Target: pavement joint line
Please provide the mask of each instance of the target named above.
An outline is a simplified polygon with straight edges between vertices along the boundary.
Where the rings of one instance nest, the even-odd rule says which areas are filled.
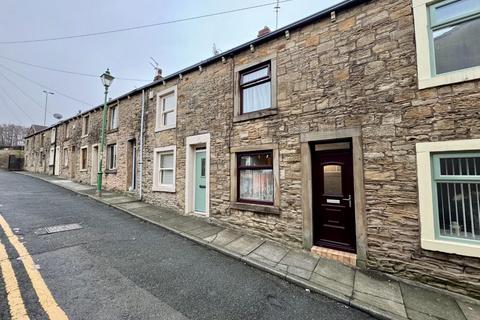
[[[1,214],[0,217],[0,226],[8,237],[14,235],[8,239],[17,252],[19,256],[22,256],[21,262],[22,262],[36,294],[39,302],[49,318],[57,320],[68,320],[68,318],[64,311],[59,307],[40,273],[36,268],[33,259],[25,247],[14,234],[10,227]]]
[[[240,232],[238,237],[220,246],[213,243],[222,231],[232,229],[224,229],[219,231],[211,242],[205,240],[174,228],[127,209],[115,206],[120,203],[112,204],[108,203],[102,199],[79,190],[70,189],[64,185],[56,185],[78,194],[85,196],[145,221],[163,228],[194,242],[195,242],[207,248],[212,249],[258,269],[265,271],[289,282],[312,291],[318,293],[355,308],[363,311],[380,319],[392,320],[401,319],[408,319],[386,311],[389,315],[378,312],[384,309],[358,302],[361,300],[353,299],[357,269],[353,268],[354,272],[352,290],[351,296],[346,296],[341,293],[317,284],[307,279],[304,279],[284,271],[277,269],[278,263],[273,267],[264,264],[249,257],[252,252],[266,242],[263,238],[262,242],[247,254],[243,255],[229,250],[224,247],[245,235]],[[19,173],[51,183],[48,179],[43,178],[38,175],[31,175],[18,172]],[[404,293],[400,285],[401,294],[404,308],[407,309],[404,302]],[[400,283],[401,281],[392,276],[387,274],[389,278]],[[466,299],[472,303],[479,304],[475,299]],[[432,290],[430,287],[420,284],[419,287]],[[445,295],[440,289],[433,288],[433,290]],[[469,297],[464,297],[459,295],[459,298],[464,300]],[[318,259],[314,269],[318,266],[320,259]],[[292,250],[288,248],[289,250],[282,259]],[[313,270],[310,278],[314,274]],[[457,305],[458,301],[454,298]],[[405,283],[409,284],[410,280]]]

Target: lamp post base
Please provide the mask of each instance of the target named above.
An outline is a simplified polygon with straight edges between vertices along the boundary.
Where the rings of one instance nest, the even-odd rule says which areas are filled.
[[[97,188],[96,195],[99,197],[103,196],[102,195],[102,172],[98,172],[97,179]],[[101,167],[101,160],[99,164]]]

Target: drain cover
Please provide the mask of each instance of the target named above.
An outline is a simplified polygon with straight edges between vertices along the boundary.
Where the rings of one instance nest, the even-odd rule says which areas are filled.
[[[44,228],[46,234],[58,233],[59,232],[69,231],[73,230],[82,229],[82,227],[80,224],[76,223],[73,224],[59,225],[47,227]]]

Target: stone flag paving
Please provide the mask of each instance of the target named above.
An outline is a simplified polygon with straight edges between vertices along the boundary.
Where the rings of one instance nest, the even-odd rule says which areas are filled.
[[[480,320],[480,301],[425,286],[399,281],[380,274],[356,269],[333,261],[320,258],[308,252],[286,246],[267,240],[215,225],[203,218],[180,215],[174,210],[146,204],[129,195],[108,191],[100,198],[95,195],[95,188],[56,177],[23,172],[23,174],[45,180],[75,192],[92,198],[151,223],[162,227],[191,240],[235,258],[255,267],[278,276],[307,289],[324,295],[362,310],[382,319],[443,320]]]

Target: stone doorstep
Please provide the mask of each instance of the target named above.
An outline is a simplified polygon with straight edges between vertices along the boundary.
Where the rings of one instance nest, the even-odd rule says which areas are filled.
[[[310,249],[312,253],[324,258],[337,261],[344,264],[352,267],[356,267],[356,258],[357,258],[356,254],[341,251],[322,247],[314,246]]]
[[[450,295],[442,293],[438,290],[432,290],[394,280],[388,280],[383,277],[373,276],[368,273],[357,272],[358,280],[354,269],[331,259],[317,258],[306,252],[288,249],[279,244],[252,236],[242,234],[232,230],[221,228],[218,233],[200,238],[175,228],[174,224],[164,224],[166,220],[174,221],[183,219],[167,218],[151,220],[151,217],[117,206],[112,206],[122,211],[165,228],[186,238],[242,261],[256,268],[266,271],[298,285],[364,311],[382,319],[407,319],[403,316],[402,307],[408,319],[416,320],[434,320],[438,319],[455,320],[480,320],[480,302],[477,304],[458,301]],[[265,255],[269,256],[269,247],[273,244],[277,249],[284,247],[287,252],[278,263],[268,259]],[[390,283],[397,283],[401,290],[402,300],[400,300],[396,286]],[[25,174],[49,182],[51,181],[36,175]],[[83,194],[102,203],[102,200],[87,194]],[[64,188],[81,194],[81,192],[59,185]],[[272,253],[271,258],[277,256]],[[190,217],[178,215],[178,217]],[[467,297],[469,302],[473,300]]]

